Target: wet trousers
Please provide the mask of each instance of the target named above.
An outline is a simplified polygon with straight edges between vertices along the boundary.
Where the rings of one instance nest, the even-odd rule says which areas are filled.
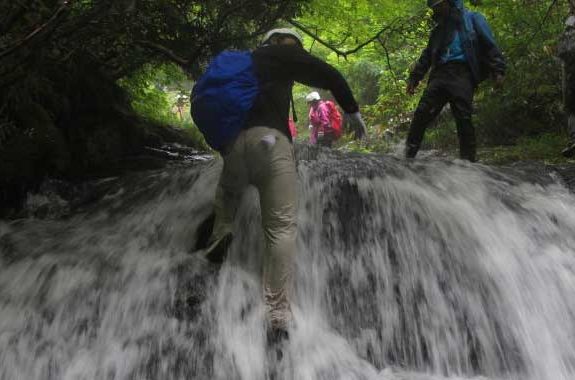
[[[437,68],[431,73],[428,85],[415,112],[406,143],[406,158],[414,158],[419,150],[427,128],[437,117],[445,105],[449,102],[456,123],[460,147],[460,157],[472,162],[476,161],[476,143],[475,130],[472,122],[473,100],[475,87],[472,76],[467,64],[454,62],[445,64]]]
[[[285,328],[291,317],[291,310],[289,302],[289,292],[292,286],[293,271],[296,249],[297,174],[292,145],[286,136],[275,129],[264,127],[255,127],[243,131],[223,156],[224,164],[216,194],[215,209],[215,223],[211,241],[224,238],[232,233],[232,226],[243,192],[249,184],[255,186],[259,193],[263,228],[266,244],[263,266],[263,284],[267,318],[272,328]]]

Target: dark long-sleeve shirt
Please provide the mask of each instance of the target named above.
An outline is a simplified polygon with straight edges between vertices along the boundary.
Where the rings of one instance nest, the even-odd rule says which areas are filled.
[[[310,54],[300,47],[288,45],[271,45],[256,49],[253,53],[254,66],[260,85],[260,91],[249,114],[246,128],[257,126],[265,126],[277,129],[289,137],[288,121],[290,110],[291,93],[294,82],[297,82],[312,87],[330,90],[337,102],[346,113],[354,113],[360,110],[347,82],[335,68]]]

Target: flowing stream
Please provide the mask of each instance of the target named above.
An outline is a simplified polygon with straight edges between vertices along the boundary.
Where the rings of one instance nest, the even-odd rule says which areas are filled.
[[[575,197],[556,175],[526,168],[500,169],[443,160],[421,160],[408,163],[397,158],[333,153],[301,147],[299,151],[300,199],[297,272],[294,294],[295,325],[279,359],[266,345],[260,277],[263,245],[256,191],[248,191],[237,219],[236,234],[228,259],[221,269],[208,265],[190,253],[199,238],[198,228],[209,215],[221,164],[218,160],[175,163],[166,169],[97,181],[84,190],[93,200],[71,204],[53,194],[29,196],[30,216],[14,221],[0,221],[0,380],[238,379],[349,380],[567,380],[575,378]],[[44,209],[41,219],[32,210]]]

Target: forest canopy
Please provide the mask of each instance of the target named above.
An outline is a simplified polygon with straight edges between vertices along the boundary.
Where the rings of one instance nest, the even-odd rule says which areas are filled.
[[[142,119],[133,111],[131,94],[147,94],[141,89],[120,87],[118,81],[127,78],[142,78],[142,71],[149,72],[151,68],[165,68],[167,63],[174,65],[191,78],[197,76],[211,56],[225,48],[249,48],[266,31],[281,21],[298,16],[306,0],[212,0],[208,1],[188,0],[26,0],[28,1],[0,1],[0,199],[9,202],[13,195],[38,184],[47,176],[85,176],[89,173],[105,171],[123,159],[145,153],[145,147],[180,138],[169,130],[158,129],[154,124]],[[148,86],[145,80],[135,80],[136,85]],[[156,102],[158,97],[148,96]],[[144,105],[139,109],[150,109]]]
[[[4,190],[10,185],[35,182],[47,175],[77,175],[141,151],[142,146],[156,143],[168,137],[142,120],[138,113],[164,123],[173,115],[165,90],[171,87],[185,92],[202,72],[210,58],[224,49],[254,49],[264,32],[274,27],[294,27],[305,37],[305,48],[337,67],[350,82],[370,127],[370,150],[379,150],[384,130],[390,130],[400,137],[405,132],[418,98],[405,95],[406,77],[426,43],[433,23],[424,0],[127,0],[30,0],[0,2],[0,172]],[[561,70],[553,51],[567,13],[567,1],[555,0],[464,1],[468,7],[486,15],[509,65],[504,90],[494,91],[487,81],[476,95],[476,115],[479,141],[485,146],[516,144],[526,137],[544,136],[553,144],[562,137]],[[446,146],[455,145],[456,139],[453,127],[430,130],[429,144]],[[310,90],[299,85],[294,92],[299,115],[306,115],[305,94]],[[300,128],[304,135],[307,128],[305,117],[301,117]]]

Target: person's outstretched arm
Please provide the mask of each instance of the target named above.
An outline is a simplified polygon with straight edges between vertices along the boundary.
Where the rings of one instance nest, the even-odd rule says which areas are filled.
[[[359,111],[359,107],[355,99],[348,83],[337,69],[325,62],[312,55],[299,46],[272,46],[264,47],[265,51],[260,51],[261,54],[266,54],[273,62],[274,69],[272,75],[278,80],[294,81],[309,86],[329,90],[346,115],[346,119],[355,131],[356,138],[360,139],[367,136],[367,129]]]
[[[421,55],[410,74],[408,81],[408,86],[407,90],[408,94],[414,94],[415,90],[421,81],[425,76],[429,70],[431,66],[432,62],[432,54],[430,46],[430,41],[427,46],[423,51]],[[431,36],[430,39],[431,42]]]
[[[310,87],[320,88],[331,92],[338,103],[346,113],[355,113],[359,111],[359,107],[347,82],[337,69],[299,47],[295,46],[271,46],[263,48],[266,50],[265,54],[272,56],[277,68],[274,74],[279,79],[294,81]]]

